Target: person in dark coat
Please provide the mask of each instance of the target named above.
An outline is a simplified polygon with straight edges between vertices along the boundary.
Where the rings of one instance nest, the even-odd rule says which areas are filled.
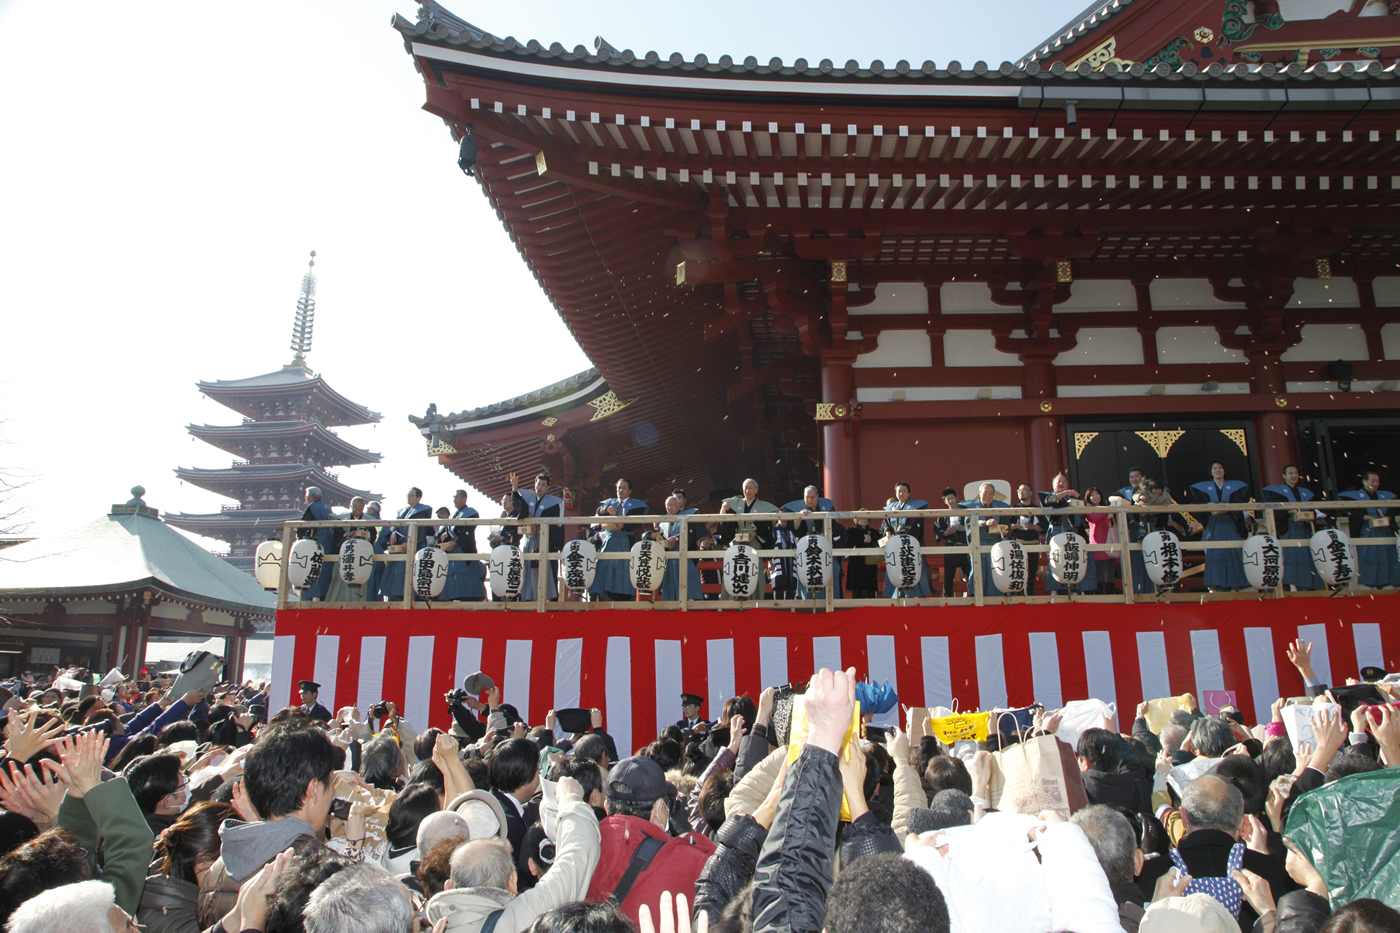
[[[1081,733],[1076,752],[1086,792],[1091,804],[1115,804],[1123,806],[1137,813],[1151,813],[1151,784],[1145,773],[1133,773],[1125,759],[1130,749],[1118,735],[1105,729],[1093,728]]]
[[[328,527],[313,529],[304,529],[298,532],[298,537],[315,538],[327,560],[316,582],[309,589],[309,595],[323,600],[332,578],[335,550],[334,546],[336,530]],[[330,521],[335,519],[330,507],[322,501],[323,495],[322,490],[315,485],[305,489],[305,499],[307,507],[301,517],[301,521]]]
[[[318,697],[320,685],[314,681],[303,680],[298,683],[302,704],[301,708],[311,719],[329,723],[332,717],[329,710],[318,702]]]

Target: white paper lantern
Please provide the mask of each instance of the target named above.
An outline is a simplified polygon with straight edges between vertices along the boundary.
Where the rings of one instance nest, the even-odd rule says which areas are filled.
[[[1251,586],[1258,590],[1269,590],[1277,588],[1281,584],[1282,570],[1282,551],[1278,541],[1268,534],[1256,534],[1246,539],[1242,546],[1242,559],[1246,576]]]
[[[1315,567],[1325,584],[1329,586],[1344,587],[1353,583],[1356,577],[1356,560],[1355,549],[1346,533],[1337,529],[1324,529],[1314,534],[1310,540],[1309,547]]]
[[[641,540],[631,547],[629,562],[629,578],[632,585],[638,592],[653,593],[661,587],[665,569],[665,548],[658,542],[651,540]]]
[[[990,555],[991,575],[992,581],[998,590],[1008,594],[1024,594],[1027,584],[1028,568],[1026,552],[1018,541],[1011,539],[1003,539],[992,546]]]
[[[803,537],[796,542],[796,567],[798,580],[809,591],[829,586],[833,579],[833,559],[831,542],[824,535],[810,534]]]
[[[905,590],[914,588],[919,584],[923,569],[923,563],[919,550],[919,543],[913,536],[905,534],[896,534],[889,537],[885,543],[886,579],[890,586],[896,590]]]
[[[420,549],[415,555],[413,572],[415,593],[425,599],[433,599],[440,595],[445,585],[448,574],[448,562],[446,552],[434,545]]]
[[[357,537],[349,537],[344,541],[339,554],[339,570],[342,580],[350,585],[361,585],[367,582],[372,574],[374,550],[373,545],[367,540]]]
[[[577,538],[567,542],[562,549],[560,559],[560,570],[564,586],[574,592],[585,592],[594,583],[597,560],[597,548],[587,539]]]
[[[283,546],[281,541],[265,541],[259,544],[255,552],[255,575],[258,585],[266,589],[276,589],[279,585],[281,559]]]
[[[1144,536],[1141,542],[1144,563],[1148,577],[1158,588],[1171,587],[1180,582],[1183,565],[1183,558],[1179,540],[1176,535],[1168,531],[1154,531]]]
[[[488,561],[491,591],[494,597],[501,599],[511,598],[519,594],[523,582],[524,562],[521,552],[515,545],[501,544],[491,551]]]
[[[1065,532],[1053,536],[1050,541],[1049,564],[1049,573],[1059,582],[1068,586],[1076,585],[1083,579],[1087,561],[1091,559],[1087,547],[1087,541],[1077,533]]]
[[[765,580],[761,563],[756,550],[752,547],[745,544],[735,544],[728,548],[724,554],[722,574],[724,590],[736,599],[749,599],[760,593]]]
[[[320,575],[324,558],[323,550],[314,538],[302,538],[293,543],[290,553],[288,565],[289,584],[296,589],[305,589],[315,584]]]

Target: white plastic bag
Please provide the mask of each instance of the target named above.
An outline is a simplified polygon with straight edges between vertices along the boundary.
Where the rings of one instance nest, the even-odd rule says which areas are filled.
[[[1060,712],[1061,720],[1055,736],[1075,749],[1082,733],[1088,729],[1102,727],[1102,716],[1116,717],[1116,704],[1094,699],[1070,701]]]

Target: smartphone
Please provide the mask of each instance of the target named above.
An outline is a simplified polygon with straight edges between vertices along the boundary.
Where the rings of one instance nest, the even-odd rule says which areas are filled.
[[[341,797],[337,797],[333,799],[329,814],[341,820],[346,820],[350,814],[351,806],[351,800]]]

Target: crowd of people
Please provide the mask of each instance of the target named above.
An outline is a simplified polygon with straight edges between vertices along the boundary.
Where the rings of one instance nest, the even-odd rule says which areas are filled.
[[[1356,490],[1341,493],[1340,500],[1376,502],[1373,506],[1328,512],[1292,464],[1283,469],[1280,483],[1262,489],[1258,509],[1210,513],[1198,522],[1189,506],[1255,503],[1249,484],[1226,477],[1224,464],[1215,462],[1209,480],[1193,485],[1181,499],[1140,468],[1131,468],[1123,488],[1074,490],[1066,473],[1055,476],[1048,492],[1021,483],[1008,502],[992,483],[982,483],[975,498],[964,500],[957,488],[945,487],[936,505],[915,496],[909,482],[899,482],[882,508],[886,513],[932,509],[977,509],[977,515],[931,518],[893,515],[864,522],[832,521],[832,540],[837,548],[878,548],[890,535],[909,534],[922,546],[967,547],[971,536],[984,549],[978,567],[965,552],[924,559],[918,584],[898,593],[906,597],[933,596],[936,566],[943,596],[968,595],[1002,596],[991,570],[990,547],[1007,538],[1029,545],[1044,545],[1060,533],[1073,532],[1093,546],[1079,582],[1063,584],[1042,563],[1040,552],[1028,552],[1027,594],[1064,592],[1110,594],[1121,591],[1124,577],[1116,548],[1123,534],[1116,509],[1127,506],[1182,507],[1182,511],[1136,512],[1127,516],[1128,543],[1137,544],[1152,531],[1171,531],[1182,539],[1199,534],[1205,542],[1238,541],[1267,527],[1263,509],[1274,512],[1274,532],[1283,545],[1282,585],[1299,592],[1324,588],[1307,543],[1317,531],[1338,525],[1354,539],[1383,539],[1392,543],[1358,548],[1358,582],[1376,588],[1400,586],[1400,556],[1394,544],[1399,507],[1373,470],[1364,471]],[[305,520],[344,520],[346,528],[303,529],[302,535],[317,537],[327,555],[337,553],[347,536],[372,541],[376,553],[412,554],[430,542],[450,553],[484,553],[504,543],[518,546],[524,554],[540,553],[540,526],[529,519],[563,517],[566,505],[548,473],[539,473],[528,490],[512,472],[510,492],[502,498],[498,526],[487,526],[478,552],[477,526],[433,526],[433,520],[479,518],[464,489],[455,490],[452,510],[424,505],[422,489],[411,488],[396,520],[418,522],[415,542],[406,541],[406,527],[381,526],[380,504],[358,498],[338,517],[322,501],[319,488],[308,488]],[[739,542],[765,550],[789,549],[805,534],[826,534],[825,513],[837,512],[837,504],[809,485],[801,498],[780,506],[760,498],[758,481],[747,479],[738,495],[721,500],[714,512],[746,517],[723,523],[686,522],[687,580],[688,598],[721,598],[719,571],[700,567],[700,558]],[[673,552],[680,549],[681,516],[698,514],[683,488],[672,489],[660,510],[635,497],[630,481],[618,478],[613,496],[598,503],[592,526],[549,525],[549,551],[559,553],[567,535],[586,535],[600,554],[626,554],[637,540],[649,537]],[[350,587],[333,572],[324,572],[306,596],[327,601],[401,601],[404,571],[396,563],[377,563],[369,583]],[[888,579],[881,584],[879,557],[836,558],[832,586],[835,598],[893,597],[897,592]],[[1212,548],[1205,550],[1203,583],[1211,592],[1249,589],[1239,548]],[[486,567],[480,560],[451,560],[441,601],[478,601],[488,599]],[[637,599],[625,559],[601,559],[586,598],[603,602]],[[764,562],[771,598],[813,597],[798,578],[792,557],[773,557]],[[1132,551],[1131,581],[1135,593],[1154,593],[1141,551]],[[680,559],[669,558],[658,599],[679,599]],[[535,601],[538,566],[527,558],[521,590],[511,600]],[[616,519],[663,512],[675,519],[651,525],[627,524]],[[547,598],[558,597],[557,561],[551,561]],[[1007,508],[1036,510],[1027,514],[997,515]]]
[[[332,712],[319,702],[319,684],[300,683],[301,705],[269,710],[265,683],[219,684],[212,668],[191,664],[175,683],[128,683],[71,670],[48,686],[15,679],[4,685],[4,756],[0,768],[0,922],[7,933],[93,933],[136,929],[168,933],[407,933],[614,933],[709,930],[739,933],[906,933],[910,931],[1313,933],[1400,931],[1400,826],[1393,803],[1400,779],[1400,677],[1371,667],[1333,688],[1314,677],[1310,645],[1298,641],[1286,653],[1306,685],[1307,698],[1276,701],[1271,721],[1250,726],[1232,706],[1208,715],[1187,699],[1167,714],[1146,700],[1125,730],[1106,707],[1092,719],[1064,710],[987,711],[976,739],[946,735],[952,711],[912,709],[892,728],[875,727],[857,704],[866,689],[851,671],[818,670],[809,682],[729,699],[712,721],[698,695],[680,695],[681,718],[637,750],[617,749],[601,709],[551,710],[539,724],[524,723],[489,674],[476,672],[446,697],[452,728],[415,731],[390,701]],[[1012,761],[1040,763],[1014,794]],[[1312,729],[1297,745],[1285,734],[1302,721]],[[1317,699],[1310,720],[1293,710]]]

